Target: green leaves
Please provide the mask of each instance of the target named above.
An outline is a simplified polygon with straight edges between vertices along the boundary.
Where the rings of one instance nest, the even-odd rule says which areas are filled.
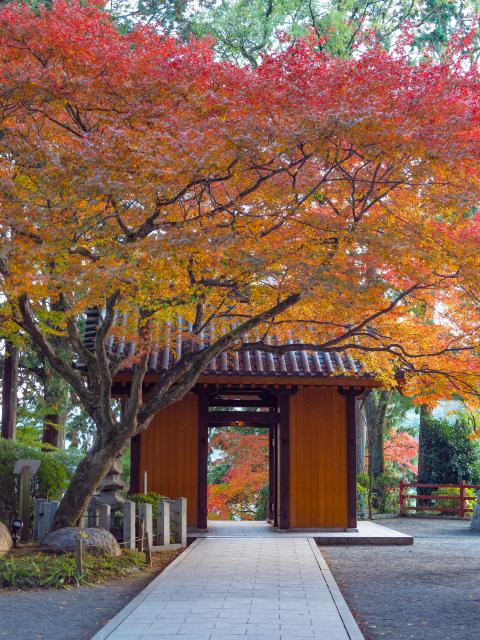
[[[475,484],[480,482],[480,442],[471,439],[472,432],[467,420],[460,416],[453,421],[445,419],[426,418],[424,429],[424,448],[422,452],[425,462],[425,471],[417,480],[422,483],[449,483],[458,484],[461,480]]]

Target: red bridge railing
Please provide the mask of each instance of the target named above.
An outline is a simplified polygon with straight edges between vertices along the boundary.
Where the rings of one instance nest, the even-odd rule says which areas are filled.
[[[456,515],[463,518],[470,515],[473,511],[473,507],[470,501],[475,501],[476,497],[466,493],[466,489],[480,490],[480,485],[468,484],[462,482],[459,484],[436,484],[406,483],[402,481],[399,483],[400,495],[400,515],[407,515],[409,511],[418,512],[432,511],[442,514]],[[441,489],[458,489],[458,494],[443,495],[431,492],[440,490]],[[408,492],[410,488],[430,489],[429,493]],[[410,501],[415,501],[415,506],[410,505]],[[451,501],[449,504],[443,501]]]

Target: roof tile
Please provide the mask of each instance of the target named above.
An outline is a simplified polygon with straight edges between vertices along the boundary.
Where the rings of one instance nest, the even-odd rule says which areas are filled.
[[[260,376],[302,376],[312,378],[349,375],[358,376],[366,375],[360,364],[347,352],[342,352],[315,350],[293,350],[285,354],[278,355],[259,349],[253,350],[230,350],[213,359],[204,371],[205,375]],[[203,350],[209,343],[208,336],[201,335],[193,341],[186,333],[179,333],[172,339],[171,325],[166,324],[162,338],[152,344],[148,365],[150,373],[159,373],[172,367],[185,350]],[[87,313],[86,325],[84,333],[84,342],[87,347],[93,349],[96,332],[99,321],[99,311],[91,309]],[[133,357],[135,353],[135,342],[126,343],[125,337],[116,337],[107,341],[107,347],[113,354]],[[213,340],[214,329],[210,334]],[[277,338],[275,344],[281,344]],[[123,324],[121,318],[118,324]],[[294,344],[290,338],[289,343]]]

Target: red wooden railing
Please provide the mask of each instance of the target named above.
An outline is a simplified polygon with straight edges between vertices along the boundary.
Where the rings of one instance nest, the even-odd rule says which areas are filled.
[[[428,511],[453,514],[463,518],[469,515],[474,510],[467,502],[476,500],[475,496],[466,495],[465,490],[470,489],[480,490],[480,485],[466,484],[462,482],[459,484],[436,484],[406,483],[402,481],[399,483],[400,493],[400,515],[407,515],[408,511]],[[430,494],[408,493],[406,489],[413,488],[426,488],[436,490],[444,488],[455,489],[459,490],[458,495],[442,495]],[[458,501],[458,506],[454,507],[451,506],[445,507],[440,506],[443,500]],[[410,506],[408,502],[415,499],[415,506]],[[427,501],[426,505],[419,505],[419,501]],[[432,506],[432,502],[438,502],[438,505]]]

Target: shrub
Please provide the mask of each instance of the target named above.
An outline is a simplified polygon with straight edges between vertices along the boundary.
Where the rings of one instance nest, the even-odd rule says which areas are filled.
[[[36,459],[41,461],[38,472],[33,476],[31,489],[32,507],[34,498],[41,498],[53,500],[60,498],[67,487],[73,474],[75,468],[82,454],[76,450],[43,452],[31,447],[1,439],[0,444],[0,520],[8,523],[17,511],[19,498],[19,484],[18,477],[13,474],[15,462],[19,459]]]
[[[361,495],[364,499],[368,499],[369,487],[369,478],[367,473],[357,473],[357,486],[356,484],[357,491],[357,495]]]
[[[168,499],[167,497],[160,494],[156,492],[149,492],[147,493],[139,493],[128,495],[128,499],[138,504],[145,503],[152,504],[155,512],[157,505],[161,500]]]
[[[376,491],[380,497],[381,495],[381,500],[377,500],[378,504],[377,512],[382,513],[398,513],[399,509],[399,483],[401,476],[396,468],[388,462],[385,463],[385,472],[376,477],[373,489],[374,494]]]
[[[450,500],[437,500],[433,502],[435,507],[451,510],[448,512],[442,512],[446,515],[457,515],[460,505],[460,501],[454,498]],[[432,491],[431,496],[460,496],[460,489],[455,487],[444,487]],[[475,498],[476,494],[474,489],[468,489],[468,488],[463,491],[466,496]],[[469,500],[465,502],[465,508],[473,508],[474,502]]]
[[[424,462],[424,468],[418,479],[419,483],[434,484],[457,484],[462,480],[468,483],[477,484],[480,479],[479,466],[480,458],[478,441],[471,440],[472,432],[471,427],[463,416],[458,416],[453,423],[444,419],[426,418],[424,427],[422,451]]]

